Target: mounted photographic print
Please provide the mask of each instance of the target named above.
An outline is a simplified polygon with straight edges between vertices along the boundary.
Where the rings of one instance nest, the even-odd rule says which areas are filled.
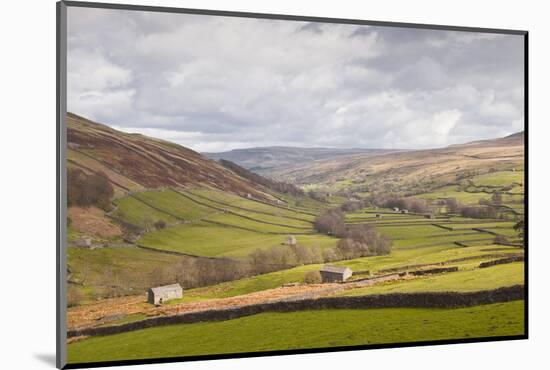
[[[526,89],[527,32],[339,19],[72,2],[58,4],[58,243],[58,366],[66,368],[333,351],[527,338],[527,236]]]

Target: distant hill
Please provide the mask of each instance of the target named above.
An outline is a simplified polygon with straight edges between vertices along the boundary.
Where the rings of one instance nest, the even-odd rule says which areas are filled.
[[[217,160],[222,159],[228,160],[237,164],[249,170],[265,175],[269,175],[286,167],[307,163],[319,160],[329,159],[354,154],[361,154],[366,156],[383,154],[397,151],[398,150],[376,149],[363,149],[355,148],[349,149],[327,148],[307,148],[276,146],[271,147],[261,147],[241,149],[235,149],[227,152],[209,153],[202,153],[210,158]]]
[[[189,188],[196,187],[208,187],[242,195],[249,193],[260,199],[271,199],[271,196],[264,192],[261,186],[228,170],[216,162],[192,150],[176,144],[138,134],[125,133],[68,112],[67,120],[68,166],[82,169],[88,173],[103,171],[114,186],[116,194],[137,190],[171,187]]]
[[[478,141],[436,149],[417,150],[377,154],[372,153],[344,155],[333,158],[311,162],[307,164],[297,164],[274,172],[274,176],[281,180],[300,185],[313,185],[336,189],[365,188],[380,191],[389,191],[393,189],[414,188],[423,185],[431,187],[454,182],[466,177],[475,172],[481,172],[489,170],[523,169],[524,161],[524,133],[520,132],[503,138]]]
[[[525,139],[524,132],[525,131],[521,131],[504,137],[494,139],[484,140],[475,141],[462,144],[449,145],[449,147],[474,146],[484,146],[507,145],[523,145]]]

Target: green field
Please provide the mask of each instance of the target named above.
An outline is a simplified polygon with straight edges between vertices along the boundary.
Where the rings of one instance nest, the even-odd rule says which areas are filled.
[[[166,229],[145,234],[138,243],[144,246],[161,250],[173,251],[187,254],[212,257],[217,256],[244,257],[254,250],[280,245],[285,241],[286,235],[263,234],[231,227],[225,227],[204,223],[197,223],[174,226]],[[297,235],[298,244],[323,248],[334,246],[338,239],[316,233],[315,235]]]
[[[161,220],[169,224],[176,222],[176,218],[165,213],[156,210],[136,199],[132,197],[125,197],[114,200],[115,204],[118,208],[114,215],[132,224],[144,227],[147,222],[152,223]]]
[[[221,223],[232,226],[246,228],[262,233],[262,232],[267,233],[271,232],[274,233],[286,233],[290,234],[297,233],[315,233],[311,224],[308,229],[292,226],[284,223],[286,219],[279,219],[279,225],[275,225],[272,223],[268,223],[244,218],[234,214],[225,214],[224,213],[213,215],[208,217],[207,220]],[[286,226],[280,226],[282,225],[288,225]]]
[[[432,199],[445,198],[454,198],[461,203],[466,204],[478,204],[480,198],[490,198],[490,194],[488,194],[481,192],[472,193],[463,191],[461,191],[457,185],[452,185],[439,188],[431,192],[423,194],[415,195],[415,197],[420,198]]]
[[[310,221],[305,221],[287,217],[275,216],[254,212],[237,209],[231,209],[231,207],[224,207],[227,209],[233,214],[239,216],[244,216],[261,222],[281,224],[293,227],[300,228],[305,228],[312,229],[313,223]]]
[[[308,196],[292,196],[285,194],[277,193],[276,196],[286,202],[289,207],[294,208],[298,210],[307,210],[309,213],[313,210],[320,212],[328,207],[327,203],[323,203],[312,198]]]
[[[510,185],[513,183],[518,183],[523,184],[524,180],[524,171],[499,171],[476,176],[472,179],[473,183],[477,186],[505,186]]]
[[[223,205],[227,205],[240,208],[251,211],[258,211],[268,213],[272,215],[284,217],[298,218],[310,221],[314,220],[315,216],[296,210],[288,209],[284,206],[278,206],[266,204],[261,202],[241,197],[236,195],[214,190],[197,189],[186,192],[193,195],[204,197],[211,201],[217,202],[218,206]],[[204,199],[198,198],[202,201]]]
[[[68,248],[68,266],[71,273],[71,279],[83,285],[71,284],[71,287],[79,292],[81,304],[89,303],[107,294],[105,286],[120,285],[121,293],[128,294],[142,294],[149,286],[149,279],[153,274],[158,275],[161,270],[168,274],[172,271],[177,271],[180,264],[186,257],[175,256],[146,250],[132,246],[122,246],[97,249],[93,250],[82,248]],[[132,282],[131,286],[124,286],[120,281]]]
[[[201,205],[186,198],[171,189],[168,189],[163,191],[151,191],[135,193],[134,196],[147,202],[162,210],[174,215],[185,220],[192,220],[203,217],[217,211],[211,208]]]
[[[373,294],[399,293],[418,292],[467,291],[474,291],[494,289],[501,287],[524,284],[524,263],[511,263],[480,269],[467,270],[437,275],[423,277],[419,277],[409,281],[402,281],[390,282],[374,286],[349,290],[338,294],[339,295],[353,296]]]
[[[487,240],[487,243],[492,243],[494,236],[490,234],[484,233],[480,233],[464,235],[453,235],[453,232],[449,232],[447,236],[439,236],[433,237],[427,236],[416,238],[410,238],[402,240],[398,240],[394,241],[394,249],[418,247],[430,245],[443,245],[455,242],[461,242],[475,240],[481,240],[479,239]]]
[[[397,239],[416,238],[434,234],[441,234],[447,231],[443,229],[432,225],[427,223],[427,224],[419,226],[376,226],[378,231],[391,238]]]
[[[451,339],[477,338],[495,336],[524,335],[524,301],[503,303],[456,309],[425,309],[415,308],[355,310],[326,310],[285,313],[266,313],[227,321],[165,326],[106,336],[89,338],[68,345],[68,363],[138,359],[275,350],[314,348]]]
[[[257,220],[271,222],[280,223],[293,226],[304,227],[311,227],[313,219],[312,215],[294,212],[288,212],[288,210],[270,206],[259,203],[229,194],[225,194],[213,191],[206,191],[202,192],[196,189],[192,191],[179,191],[181,194],[215,209],[224,210],[241,215],[247,216]],[[246,209],[240,206],[231,205],[240,200],[252,203],[246,205]]]

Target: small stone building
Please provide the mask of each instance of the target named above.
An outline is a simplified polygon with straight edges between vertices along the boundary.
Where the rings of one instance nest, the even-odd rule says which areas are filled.
[[[399,212],[399,208],[397,207],[393,207],[393,211],[395,212]]]
[[[293,236],[289,236],[286,238],[285,245],[291,246],[295,246],[297,243],[297,241],[295,237]]]
[[[148,289],[148,303],[153,304],[161,304],[170,300],[182,298],[183,294],[183,288],[178,284],[173,284],[171,285],[161,286]]]
[[[68,142],[68,147],[69,149],[73,149],[75,150],[80,148],[80,145],[77,143],[72,142]]]
[[[92,246],[93,241],[92,238],[88,237],[82,237],[75,242],[75,245],[78,247],[87,248],[91,248]]]
[[[406,209],[402,209],[401,212],[403,214],[407,214],[409,211]]]
[[[352,276],[352,271],[350,268],[337,266],[325,265],[319,270],[321,277],[323,283],[339,282],[343,282]]]

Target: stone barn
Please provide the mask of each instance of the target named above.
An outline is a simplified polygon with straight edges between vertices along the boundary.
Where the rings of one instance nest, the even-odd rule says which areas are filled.
[[[297,241],[295,237],[293,236],[288,236],[284,244],[290,246],[295,246],[297,243]]]
[[[182,298],[183,294],[183,288],[178,284],[169,285],[151,288],[148,291],[148,303],[158,305],[156,304],[161,304],[170,300]]]
[[[402,209],[401,212],[403,214],[407,214],[409,211],[406,209]]]
[[[93,242],[92,238],[88,237],[83,237],[79,239],[75,242],[75,244],[76,246],[84,248],[92,248]]]
[[[399,208],[397,207],[393,207],[393,211],[395,212],[399,212]]]
[[[321,268],[319,272],[320,272],[321,278],[323,283],[341,282],[345,281],[352,276],[352,270],[347,267],[334,266],[326,265]]]

